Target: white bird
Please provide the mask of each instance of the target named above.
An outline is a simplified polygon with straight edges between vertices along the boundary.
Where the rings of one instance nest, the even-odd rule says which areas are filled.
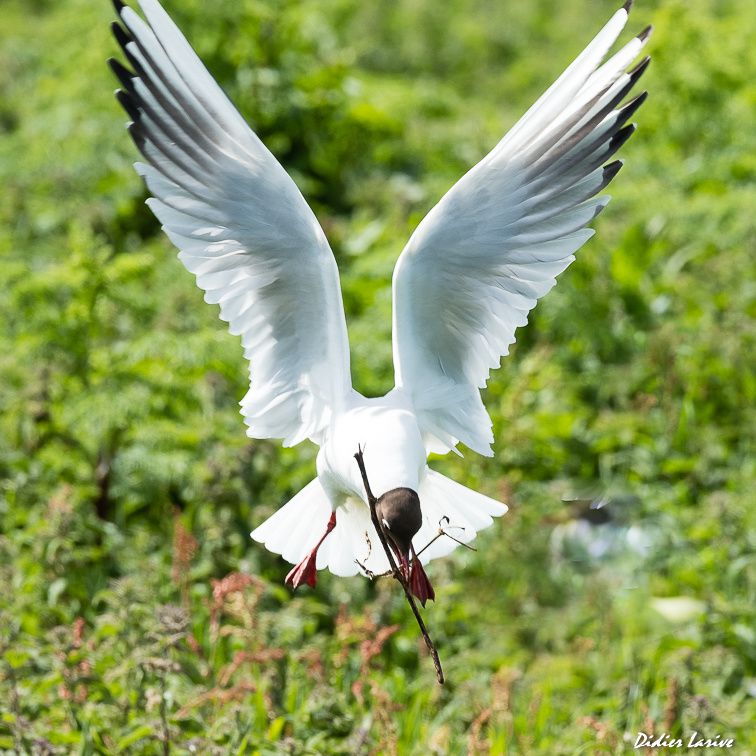
[[[124,88],[115,94],[132,119],[127,127],[146,162],[135,164],[153,198],[146,200],[187,267],[233,334],[241,336],[252,385],[240,405],[251,438],[280,438],[287,447],[308,439],[318,445],[317,477],[254,531],[251,537],[296,566],[286,578],[291,585],[315,584],[316,570],[327,568],[339,576],[385,571],[388,566],[371,521],[355,453],[362,446],[370,484],[377,495],[381,525],[422,603],[434,596],[421,564],[447,554],[507,511],[505,505],[461,485],[427,467],[428,453],[447,453],[461,443],[482,455],[491,455],[492,427],[479,392],[515,340],[515,331],[594,232],[586,227],[607,204],[609,196],[596,196],[620,170],[621,161],[607,162],[636,128],[626,124],[647,93],[621,104],[647,66],[648,56],[628,71],[649,37],[651,26],[602,63],[627,21],[630,1],[620,8],[578,57],[484,159],[459,180],[420,223],[398,259],[393,276],[393,354],[396,386],[382,398],[365,398],[352,388],[347,332],[336,263],[321,227],[293,181],[239,114],[157,0],[138,0],[145,18],[117,0],[114,32],[132,69],[109,61]],[[447,522],[456,538],[433,538]],[[430,543],[418,559],[414,548]]]

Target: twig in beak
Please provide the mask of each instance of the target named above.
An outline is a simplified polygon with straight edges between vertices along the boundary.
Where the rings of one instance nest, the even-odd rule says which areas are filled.
[[[408,602],[417,622],[424,640],[433,660],[439,685],[444,683],[444,677],[438,653],[422,619],[407,582],[397,566],[378,519],[375,506],[377,501],[371,490],[363,458],[363,449],[358,446],[358,452],[354,455],[360,470],[368,502],[372,522],[386,554],[393,575],[401,584]]]

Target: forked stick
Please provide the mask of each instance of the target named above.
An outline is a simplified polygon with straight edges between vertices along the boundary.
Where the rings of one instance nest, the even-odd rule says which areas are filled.
[[[456,542],[458,544],[471,551],[477,551],[477,549],[447,533],[443,528],[439,527],[438,533],[421,549],[417,552],[416,556],[420,556],[424,552],[441,537],[445,536]],[[448,523],[448,516],[441,519],[446,519]],[[462,526],[453,526],[457,528]]]
[[[424,553],[429,547],[444,535],[465,548],[472,551],[477,551],[477,549],[462,541],[452,536],[440,527],[438,533],[424,546],[420,550],[416,552],[415,556],[418,557]],[[359,559],[355,559],[356,563],[367,577],[371,580],[382,577],[393,576],[392,570],[377,574],[368,569]],[[367,533],[365,533],[369,548],[368,555],[369,556],[372,545],[367,537]]]
[[[404,577],[397,567],[395,560],[379,523],[375,507],[377,501],[370,487],[364,462],[362,448],[358,447],[358,452],[354,455],[360,470],[367,497],[372,522],[386,554],[393,575],[401,584],[408,602],[417,622],[424,640],[433,660],[439,684],[444,684],[444,676],[437,650],[427,630],[408,585]]]

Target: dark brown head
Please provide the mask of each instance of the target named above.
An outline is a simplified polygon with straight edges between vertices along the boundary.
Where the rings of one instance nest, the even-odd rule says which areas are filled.
[[[422,523],[422,516],[418,494],[414,490],[407,488],[397,488],[384,493],[376,502],[376,513],[386,536],[393,544],[401,554],[405,556],[409,553],[412,539],[419,530]]]

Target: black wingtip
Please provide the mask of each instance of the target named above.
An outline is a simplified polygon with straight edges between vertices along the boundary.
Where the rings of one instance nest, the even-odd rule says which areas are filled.
[[[626,0],[626,1],[623,6],[623,9],[629,14],[633,4],[633,0]]]
[[[592,196],[602,191],[613,179],[617,174],[623,165],[623,161],[619,160],[616,160],[603,166],[602,178],[599,186],[595,190],[591,192],[589,196]]]
[[[111,0],[114,7],[116,14],[120,17],[122,10],[126,7],[124,3],[120,0]]]
[[[625,126],[615,133],[609,143],[609,147],[610,153],[612,153],[619,149],[630,137],[638,127],[634,122]]]
[[[631,80],[631,84],[634,85],[637,81],[643,74],[649,65],[651,60],[650,56],[647,56],[637,64],[633,69],[628,72],[628,74]]]
[[[116,59],[111,57],[107,61],[109,67],[126,91],[133,94],[134,88],[132,80],[136,75]]]
[[[129,122],[126,127],[139,152],[144,155],[144,147],[146,139],[142,130],[137,122]]]
[[[115,93],[116,98],[132,120],[135,123],[140,120],[141,116],[138,106],[128,93],[118,88]]]
[[[133,40],[126,30],[117,22],[111,22],[111,29],[114,36],[119,45],[125,50],[126,46]]]
[[[632,118],[636,111],[646,100],[648,96],[648,92],[641,92],[639,95],[623,105],[617,112],[617,120],[616,125],[617,127],[621,126]],[[619,134],[618,130],[615,134]]]
[[[648,95],[648,91],[643,91],[621,108],[621,117],[623,121],[629,119],[645,101]]]
[[[604,166],[603,171],[602,183],[604,187],[613,180],[613,179],[624,165],[623,161],[618,159]]]
[[[645,42],[653,32],[653,25],[649,25],[638,34],[637,37],[641,42]]]

